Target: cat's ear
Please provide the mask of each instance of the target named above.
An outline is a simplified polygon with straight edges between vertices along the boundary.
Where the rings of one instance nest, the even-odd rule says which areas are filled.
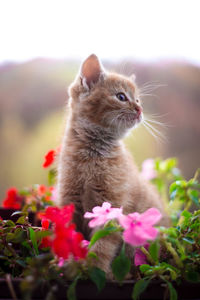
[[[98,58],[95,54],[93,54],[89,56],[83,63],[80,70],[80,74],[81,84],[87,89],[89,89],[94,85],[101,79],[104,77],[105,72]]]

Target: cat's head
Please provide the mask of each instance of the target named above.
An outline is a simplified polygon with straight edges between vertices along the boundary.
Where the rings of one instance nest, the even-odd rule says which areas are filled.
[[[83,63],[79,73],[75,81],[71,86],[69,91],[71,98],[71,104],[74,116],[80,120],[84,120],[85,123],[97,125],[121,137],[130,129],[139,124],[142,119],[142,109],[138,95],[137,88],[133,76],[127,77],[117,74],[105,72],[99,60],[96,55],[92,54]]]

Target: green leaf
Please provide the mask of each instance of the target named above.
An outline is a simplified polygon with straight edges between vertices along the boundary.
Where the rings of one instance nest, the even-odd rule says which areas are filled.
[[[35,232],[32,228],[29,228],[29,232],[31,241],[33,245],[36,255],[38,255],[39,254],[37,242]]]
[[[168,158],[170,159],[166,159],[164,162],[165,166],[165,170],[167,171],[171,171],[175,166],[176,168],[177,162],[176,158]]]
[[[37,231],[35,232],[35,236],[37,241],[40,241],[45,237],[49,236],[53,233],[49,230],[40,230],[42,231]]]
[[[176,181],[172,183],[169,188],[170,199],[174,200],[172,199],[174,199],[176,195],[177,187]]]
[[[90,251],[87,256],[90,258],[98,259],[97,255],[95,254],[97,253],[95,253],[91,251]]]
[[[31,251],[32,251],[32,249],[28,242],[27,241],[23,241],[22,244],[24,247]]]
[[[185,237],[181,239],[185,240],[184,241],[190,244],[194,244],[196,242],[190,237]]]
[[[177,197],[180,199],[178,200],[184,201],[186,196],[186,194],[187,182],[184,180],[178,180],[176,181],[171,184],[169,189],[170,199],[173,200]]]
[[[93,267],[93,268],[89,270],[89,276],[91,280],[95,283],[98,289],[98,291],[100,291],[105,287],[106,279],[105,272],[100,269],[96,267]]]
[[[149,284],[150,280],[144,279],[140,279],[140,280],[136,282],[133,289],[132,298],[134,300],[138,300],[140,296],[145,290]]]
[[[192,216],[193,215],[189,212],[185,210],[180,214],[186,218],[188,218]]]
[[[112,263],[112,270],[115,277],[118,281],[122,282],[125,278],[128,273],[129,273],[131,266],[131,262],[129,258],[125,255],[125,246],[123,245],[120,255],[116,257]]]
[[[6,236],[6,240],[7,242],[11,242],[14,238],[14,233],[7,233]]]
[[[178,233],[178,229],[173,227],[168,228],[166,229],[166,233],[167,233],[171,236],[169,237],[177,238]]]
[[[142,273],[144,273],[152,268],[151,266],[147,264],[143,264],[142,266],[141,264],[139,268]]]
[[[192,180],[191,178],[188,182],[188,187],[195,188],[199,189],[200,187],[200,185],[197,180],[194,180],[194,177]]]
[[[18,224],[22,224],[22,225],[26,223],[26,217],[25,216],[21,216],[21,218],[20,216],[16,222]]]
[[[24,260],[16,260],[16,263],[24,268],[28,267],[27,266]]]
[[[106,227],[95,232],[91,239],[89,246],[90,249],[96,242],[98,240],[101,238],[102,238],[112,233],[119,231],[119,229],[117,227],[114,226],[110,227]]]
[[[8,219],[5,223],[6,226],[9,227],[15,227],[15,223],[13,221],[9,220]]]
[[[79,275],[78,277],[76,277],[69,287],[67,291],[67,299],[70,300],[76,300],[76,286],[79,279]]]
[[[48,176],[48,181],[49,185],[54,185],[56,183],[56,179],[57,173],[55,169],[51,169],[50,171],[49,169]]]
[[[29,196],[31,194],[29,190],[27,189],[23,189],[19,191],[19,194],[22,196]]]
[[[149,247],[149,252],[152,258],[155,262],[158,262],[159,258],[160,243],[159,245],[158,240],[157,240],[152,243],[151,244]]]
[[[171,279],[174,281],[175,280],[176,280],[178,275],[177,274],[172,268],[166,268],[166,270],[170,272]]]
[[[20,227],[21,228],[16,228],[16,230],[14,232],[14,236],[12,242],[15,243],[21,243],[27,238],[27,234],[26,231],[25,231]]]
[[[177,293],[175,289],[172,284],[168,281],[166,281],[169,289],[170,295],[170,300],[177,300],[178,298],[177,297]]]
[[[198,206],[199,204],[199,192],[196,190],[188,190],[188,194],[191,200]]]

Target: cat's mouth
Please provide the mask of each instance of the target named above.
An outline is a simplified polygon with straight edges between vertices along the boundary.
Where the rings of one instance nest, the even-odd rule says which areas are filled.
[[[142,113],[136,113],[138,114],[132,113],[124,113],[119,116],[118,117],[119,120],[125,123],[128,127],[132,127],[136,125],[137,124],[139,124],[142,120]]]

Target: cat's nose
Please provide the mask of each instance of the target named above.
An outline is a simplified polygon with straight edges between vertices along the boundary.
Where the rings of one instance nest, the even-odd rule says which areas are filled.
[[[134,109],[137,115],[138,118],[141,114],[142,112],[142,107],[138,106],[134,106],[136,107]]]

